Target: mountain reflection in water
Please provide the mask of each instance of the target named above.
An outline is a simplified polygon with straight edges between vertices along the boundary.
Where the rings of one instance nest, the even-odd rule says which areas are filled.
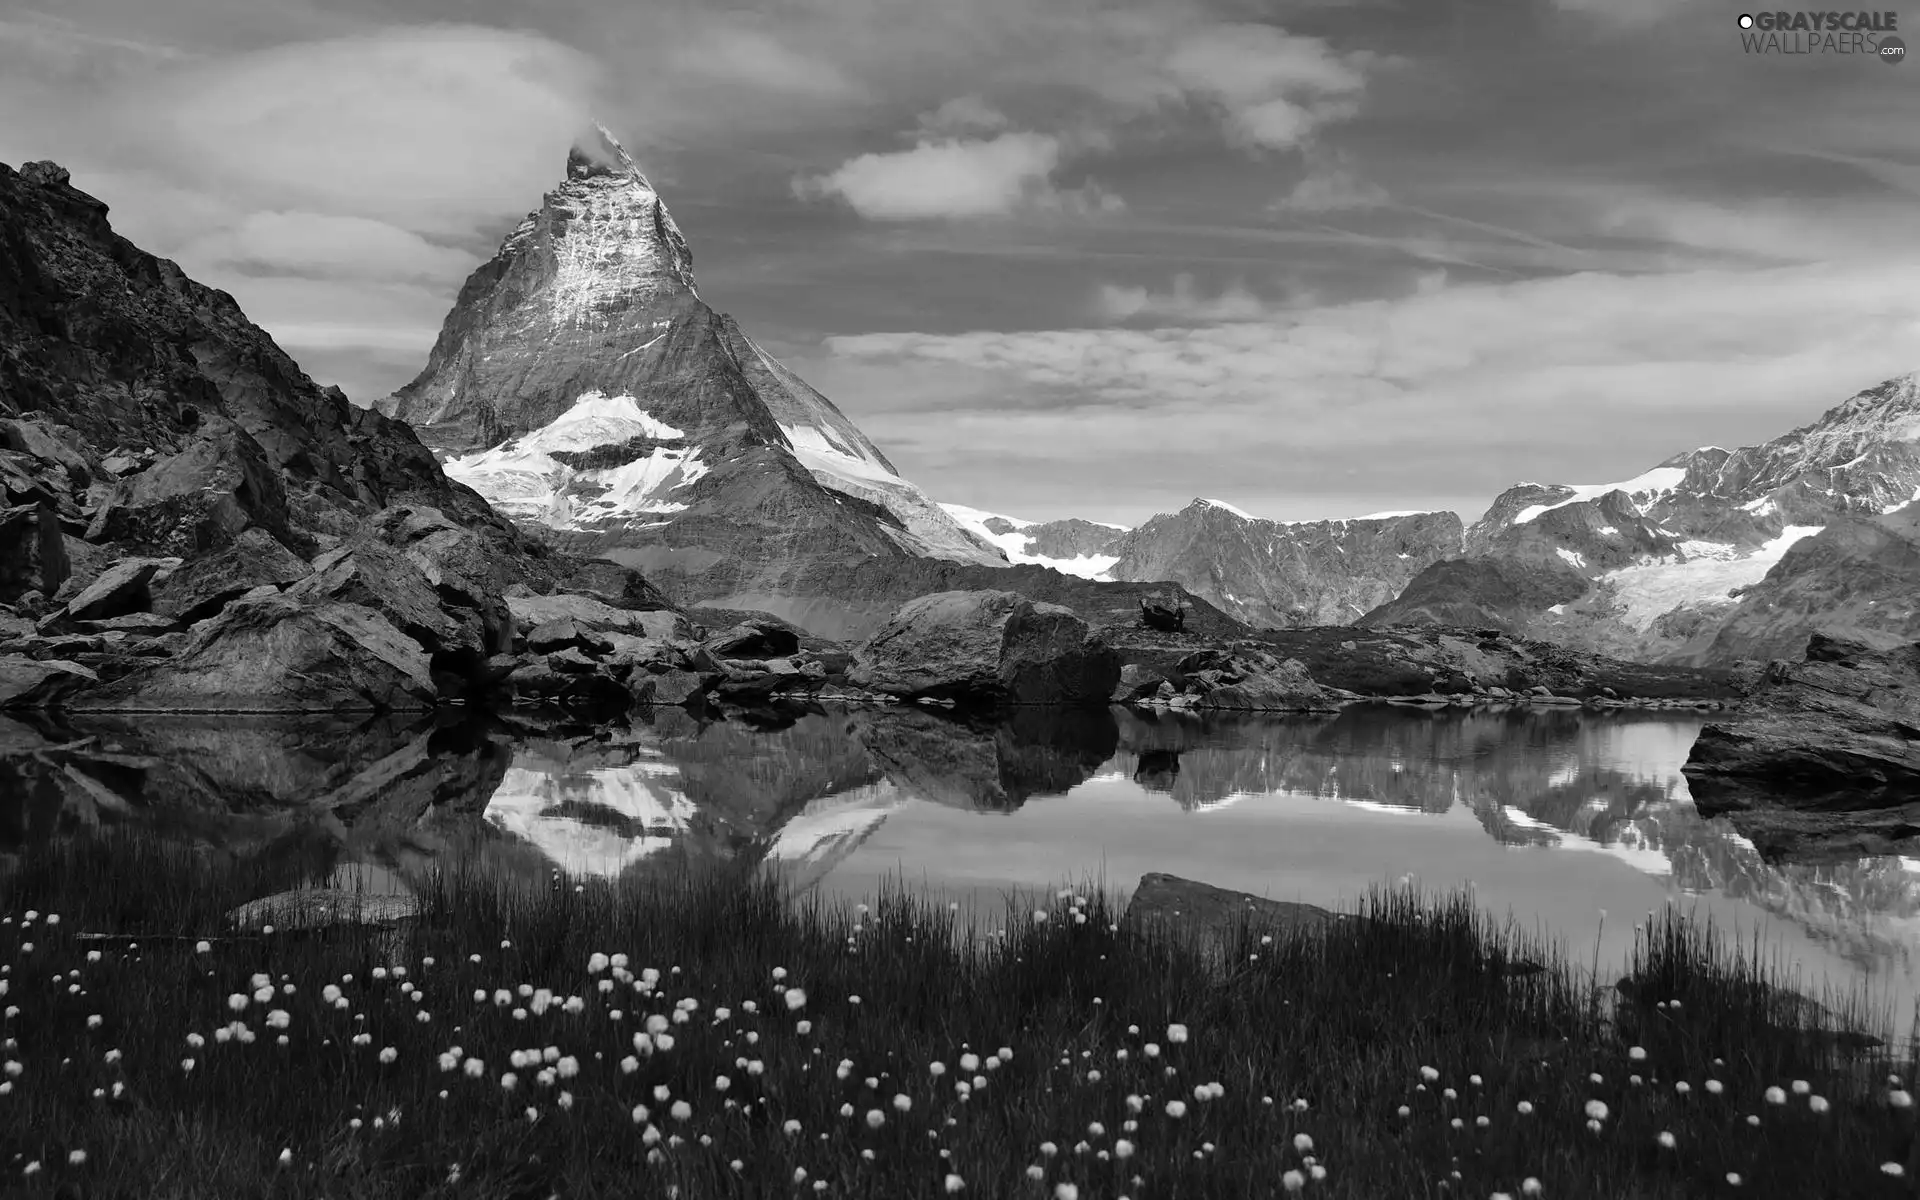
[[[1369,886],[1409,878],[1434,891],[1470,884],[1487,908],[1516,915],[1580,955],[1625,953],[1640,915],[1674,902],[1748,936],[1766,918],[1762,941],[1813,976],[1872,984],[1905,1015],[1914,999],[1920,928],[1920,861],[1889,856],[1768,864],[1727,819],[1701,820],[1679,773],[1702,717],[1522,707],[1450,710],[1358,705],[1333,715],[1234,717],[1114,710],[1023,709],[996,720],[912,707],[814,711],[746,724],[663,710],[609,726],[527,718],[346,721],[195,717],[0,724],[0,854],[17,855],[81,825],[126,824],[269,863],[287,886],[372,872],[382,890],[404,890],[433,864],[459,860],[534,880],[778,862],[798,890],[867,895],[887,875],[998,911],[1005,889],[1052,887],[1102,874],[1109,887],[1128,888],[1147,869],[1329,906],[1353,903]]]

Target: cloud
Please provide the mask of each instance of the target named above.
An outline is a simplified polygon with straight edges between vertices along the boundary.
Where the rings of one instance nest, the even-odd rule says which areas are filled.
[[[1187,93],[1219,108],[1230,140],[1253,151],[1291,149],[1307,143],[1321,126],[1356,115],[1365,83],[1366,54],[1338,55],[1321,39],[1295,35],[1267,24],[1218,25],[1186,36],[1169,54],[1164,69]]]
[[[1123,287],[1110,284],[1102,285],[1095,294],[1095,309],[1101,316],[1117,320],[1145,318],[1178,323],[1209,323],[1259,319],[1276,311],[1278,306],[1270,305],[1241,283],[1232,284],[1214,297],[1198,294],[1193,274],[1184,272],[1175,276],[1171,292],[1153,292],[1143,287]]]
[[[575,50],[535,34],[449,25],[385,30],[375,34],[293,44],[193,65],[138,93],[118,97],[125,145],[140,142],[143,160],[163,159],[204,187],[235,190],[256,197],[264,207],[366,217],[417,232],[469,233],[511,211],[523,211],[558,176],[566,145],[586,126],[599,73],[595,63]]]
[[[1582,478],[1635,473],[1690,445],[1759,442],[1812,418],[1856,389],[1920,365],[1920,297],[1910,285],[1917,262],[1909,255],[1869,261],[1657,275],[1576,274],[1493,284],[1458,285],[1429,273],[1399,298],[1258,311],[1234,288],[1210,299],[1178,285],[1170,298],[1116,288],[1102,293],[1109,314],[1163,315],[1159,328],[1091,328],[949,334],[881,333],[828,339],[836,398],[851,411],[863,411],[867,365],[895,391],[915,363],[922,378],[971,381],[971,400],[944,386],[938,411],[894,408],[869,423],[879,442],[945,437],[980,463],[1007,456],[1054,464],[1063,503],[1091,477],[1073,464],[1098,463],[1099,477],[1136,479],[1139,503],[1178,503],[1202,481],[1276,516],[1340,515],[1300,510],[1301,496],[1353,492],[1355,480],[1417,506],[1473,494],[1487,499],[1517,478]],[[1174,323],[1211,305],[1217,322],[1196,328]]]
[[[1115,211],[1123,206],[1117,197],[1089,182],[1076,189],[1061,189],[1052,181],[1063,154],[1062,138],[1034,132],[1005,132],[989,138],[924,138],[910,151],[860,154],[826,175],[795,179],[793,193],[804,200],[838,196],[865,218],[889,221],[1000,216],[1026,208],[1080,212]]]
[[[964,95],[947,100],[936,109],[922,115],[920,119],[920,129],[923,134],[935,136],[1001,131],[1011,123],[1006,115],[977,95]]]
[[[668,38],[673,44],[673,73],[680,81],[709,82],[783,98],[838,102],[863,98],[867,90],[829,60],[795,47],[771,31],[748,23],[750,17],[707,13],[686,33]]]
[[[232,226],[193,240],[179,252],[178,257],[216,269],[234,267],[256,274],[276,273],[323,278],[459,280],[478,263],[466,251],[435,244],[417,234],[380,221],[364,218],[291,211],[248,213]]]
[[[1553,7],[1563,11],[1578,13],[1604,25],[1617,28],[1624,32],[1638,30],[1698,6],[1683,5],[1680,0],[1552,0]]]
[[[1270,206],[1273,210],[1300,213],[1320,213],[1377,208],[1389,202],[1388,192],[1380,185],[1360,178],[1347,167],[1335,165],[1319,168],[1302,177],[1289,192]]]

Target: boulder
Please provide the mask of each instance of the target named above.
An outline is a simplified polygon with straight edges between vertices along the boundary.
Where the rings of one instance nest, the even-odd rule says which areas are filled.
[[[586,559],[557,579],[560,591],[589,596],[617,609],[635,611],[671,611],[670,604],[664,595],[633,568],[606,559]]]
[[[1155,928],[1197,933],[1214,937],[1230,933],[1243,918],[1249,921],[1254,929],[1317,930],[1356,918],[1310,904],[1272,900],[1162,873],[1144,873],[1121,919],[1122,929],[1136,934]]]
[[[97,681],[97,675],[85,666],[59,659],[35,659],[20,655],[0,655],[0,708],[58,708],[69,697]]]
[[[0,420],[0,447],[30,456],[61,468],[74,491],[84,492],[92,481],[94,471],[81,447],[83,441],[73,429],[33,419]]]
[[[505,601],[515,622],[523,629],[530,629],[554,620],[570,617],[583,628],[599,632],[619,632],[648,637],[687,637],[691,632],[691,625],[683,615],[669,610],[640,611],[618,608],[592,596],[564,593],[543,596],[508,596]]]
[[[439,509],[424,505],[396,505],[370,516],[347,541],[349,546],[373,539],[401,551],[417,566],[448,607],[471,609],[479,621],[489,654],[508,651],[513,639],[513,619],[502,594],[510,572],[504,571],[499,552],[481,535],[457,524]]]
[[[280,543],[268,530],[256,527],[243,530],[230,544],[215,552],[189,560],[152,588],[152,610],[190,624],[217,614],[227,603],[264,584],[279,588],[299,581],[312,573],[312,567]]]
[[[52,596],[66,580],[71,570],[57,513],[51,505],[43,501],[0,509],[0,603],[13,603],[29,591]]]
[[[1172,606],[1142,597],[1139,602],[1141,611],[1141,624],[1147,628],[1164,632],[1183,632],[1187,609],[1185,605],[1177,602]]]
[[[92,542],[129,542],[184,557],[224,547],[248,526],[259,526],[284,537],[289,535],[287,501],[283,481],[259,443],[235,422],[215,414],[201,418],[193,441],[180,453],[158,460],[145,471],[117,483],[96,514],[85,536]]]
[[[173,632],[181,626],[181,622],[175,618],[152,612],[133,612],[114,617],[75,623],[77,627],[83,633],[124,633],[143,638],[156,637]]]
[[[1810,638],[1803,662],[1774,661],[1733,720],[1707,724],[1699,732],[1683,770],[1702,815],[1769,807],[1835,812],[1892,808],[1920,802],[1920,641],[1887,651],[1820,633]]]
[[[993,703],[1106,703],[1122,675],[1117,653],[1089,631],[1087,623],[1065,607],[1033,602],[1015,592],[983,591],[937,593],[912,600],[895,611],[881,629],[855,649],[855,666],[849,677],[856,686],[899,697],[948,699]]]
[[[647,673],[637,670],[629,676],[628,687],[634,703],[651,706],[680,706],[704,697],[706,689],[705,682],[701,675],[688,670],[670,670],[654,673]]]
[[[127,558],[113,564],[66,603],[65,615],[69,620],[83,621],[100,620],[148,610],[151,603],[150,584],[158,571],[179,566],[179,559]]]
[[[1196,708],[1262,711],[1308,711],[1331,710],[1338,707],[1326,691],[1314,681],[1303,664],[1294,659],[1283,660],[1263,650],[1245,649],[1230,651],[1211,649],[1184,656],[1176,668],[1200,694]]]
[[[624,711],[634,700],[626,684],[587,660],[588,671],[562,670],[559,666],[571,665],[564,658],[557,667],[553,657],[528,654],[521,658],[500,686],[502,696],[513,706],[559,705]]]
[[[479,667],[491,653],[482,617],[471,609],[446,605],[418,565],[404,553],[378,540],[351,541],[314,559],[312,573],[288,588],[285,594],[299,600],[362,606],[380,613],[387,621],[424,648],[436,667],[464,676]]]
[[[703,645],[717,658],[750,659],[771,659],[792,655],[800,649],[800,638],[793,630],[765,622],[747,621],[706,639]]]
[[[299,597],[270,592],[237,599],[217,616],[196,625],[178,655],[86,693],[67,706],[79,711],[319,712],[427,709],[437,700],[427,653],[375,608],[316,596]]]
[[[1126,704],[1158,694],[1162,686],[1172,687],[1164,674],[1146,666],[1131,663],[1123,666],[1119,680],[1110,696],[1110,700],[1115,703]]]
[[[563,617],[540,624],[527,632],[526,638],[528,649],[536,653],[550,655],[576,648],[595,655],[606,655],[614,649],[613,644],[607,637],[597,633],[569,617]]]

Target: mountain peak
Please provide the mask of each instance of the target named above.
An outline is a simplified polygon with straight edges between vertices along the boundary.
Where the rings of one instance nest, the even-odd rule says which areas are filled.
[[[595,121],[592,135],[575,143],[570,150],[567,166],[568,179],[578,180],[599,177],[625,177],[633,179],[649,192],[654,191],[635,161],[611,131],[603,124]]]

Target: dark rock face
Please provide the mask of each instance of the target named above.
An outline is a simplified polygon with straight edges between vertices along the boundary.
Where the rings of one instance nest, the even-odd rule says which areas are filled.
[[[1702,814],[1779,808],[1844,813],[1894,809],[1906,824],[1920,823],[1920,646],[1920,641],[1889,651],[1816,634],[1809,640],[1803,662],[1775,661],[1736,719],[1704,726],[1683,769]]]
[[[985,523],[992,532],[1003,534],[1016,531],[1028,537],[1023,552],[1031,556],[1067,560],[1085,557],[1096,557],[1120,553],[1116,548],[1131,531],[1079,519],[1071,518],[1018,527],[1002,518],[993,518]]]
[[[855,649],[856,666],[849,676],[856,685],[891,695],[992,703],[1104,703],[1120,679],[1118,654],[1089,632],[1087,623],[1068,608],[1031,601],[1011,591],[942,592],[913,600],[899,608],[880,631]]]
[[[101,506],[86,534],[94,542],[125,542],[164,554],[183,555],[221,549],[248,526],[259,526],[283,539],[293,537],[288,523],[287,500],[279,473],[272,468],[261,445],[230,419],[210,415],[195,422],[195,437],[184,450],[115,485],[114,491]]]
[[[1378,518],[1291,523],[1252,519],[1205,500],[1196,500],[1180,513],[1159,515],[1127,534],[1106,551],[1121,557],[1109,573],[1116,580],[1177,583],[1239,620],[1260,629],[1345,624],[1396,596],[1424,567],[1460,554],[1462,529],[1458,516],[1450,512],[1405,514]]]
[[[0,603],[13,603],[28,591],[51,597],[66,580],[71,571],[57,514],[51,504],[41,501],[36,503],[15,505],[0,511]]]
[[[442,603],[441,595],[429,582],[424,572],[405,554],[376,540],[360,540],[318,556],[312,563],[313,572],[287,589],[286,596],[309,603],[360,606],[381,614],[396,629],[422,647],[438,669],[465,669],[506,648],[505,638],[490,638],[480,614],[469,608]]]
[[[157,572],[163,569],[170,570],[179,565],[178,559],[127,558],[113,564],[67,602],[65,612],[68,619],[76,621],[95,621],[146,611],[151,603],[150,586]]]
[[[37,708],[54,706],[97,681],[97,675],[82,665],[58,659],[38,659],[11,654],[0,657],[0,708]]]
[[[448,468],[518,520],[547,527],[569,549],[608,555],[647,574],[681,602],[710,600],[728,607],[755,608],[730,597],[825,588],[840,565],[875,556],[933,555],[982,564],[1002,562],[909,483],[836,407],[759,348],[730,317],[711,311],[696,293],[687,243],[656,191],[611,138],[597,155],[575,150],[563,180],[463,285],[421,375],[382,403],[383,410],[412,423],[429,445],[449,456]]]
[[[308,576],[313,569],[263,528],[254,527],[243,531],[224,549],[196,558],[171,572],[152,592],[152,610],[191,623],[216,615],[226,604],[256,587],[269,586],[278,589]]]

